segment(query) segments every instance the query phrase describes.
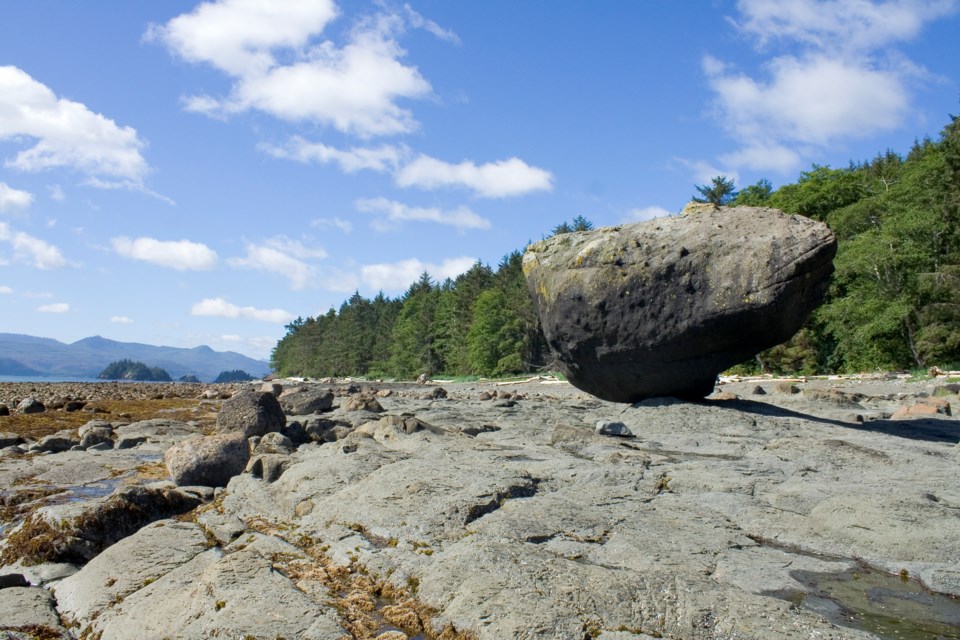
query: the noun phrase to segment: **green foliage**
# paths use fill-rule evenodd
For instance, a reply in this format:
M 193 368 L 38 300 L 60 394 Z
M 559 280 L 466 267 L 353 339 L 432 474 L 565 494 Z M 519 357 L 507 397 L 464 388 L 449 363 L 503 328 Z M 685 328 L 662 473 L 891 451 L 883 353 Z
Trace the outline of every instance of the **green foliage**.
M 800 174 L 798 181 L 773 190 L 770 182 L 763 179 L 737 193 L 733 181 L 719 175 L 708 185 L 697 187 L 699 201 L 723 205 L 768 206 L 827 222 L 838 239 L 835 273 L 825 302 L 792 339 L 760 354 L 755 359 L 734 368 L 744 373 L 761 371 L 782 374 L 922 368 L 960 363 L 960 121 L 953 117 L 937 139 L 917 140 L 905 158 L 888 149 L 868 161 L 837 169 L 815 165 Z M 415 377 L 421 373 L 456 375 L 502 375 L 545 367 L 549 356 L 521 270 L 522 250 L 507 254 L 495 270 L 479 262 L 455 280 L 435 284 L 426 273 L 398 300 L 379 295 L 370 301 L 356 293 L 337 310 L 292 322 L 272 353 L 272 365 L 281 375 L 377 375 Z M 591 230 L 593 225 L 582 215 L 553 227 L 551 235 Z
M 128 359 L 123 359 L 111 363 L 98 375 L 98 379 L 111 380 L 156 381 L 168 382 L 172 380 L 168 373 L 162 368 L 151 368 L 141 362 L 135 362 Z
M 550 237 L 567 233 L 586 231 L 591 231 L 594 227 L 593 223 L 582 215 L 578 215 L 573 219 L 572 223 L 563 222 L 553 228 L 550 235 Z
M 717 176 L 711 179 L 711 184 L 699 186 L 695 184 L 695 189 L 701 195 L 692 197 L 693 202 L 706 203 L 710 203 L 716 206 L 725 206 L 731 203 L 737 195 L 734 181 L 724 176 Z
M 768 206 L 773 191 L 771 182 L 766 179 L 762 179 L 755 184 L 740 190 L 730 203 L 731 206 L 746 206 L 759 207 Z
M 244 382 L 254 380 L 254 378 L 249 374 L 242 370 L 233 370 L 229 371 L 221 371 L 213 382 L 215 383 Z

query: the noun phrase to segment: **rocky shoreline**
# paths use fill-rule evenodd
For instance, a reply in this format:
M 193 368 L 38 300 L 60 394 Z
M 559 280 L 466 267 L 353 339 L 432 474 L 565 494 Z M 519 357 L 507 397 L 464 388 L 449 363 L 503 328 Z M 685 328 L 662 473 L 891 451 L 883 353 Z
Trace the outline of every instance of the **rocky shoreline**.
M 39 447 L 42 437 L 8 438 L 0 449 L 0 588 L 0 637 L 13 638 L 411 638 L 586 638 L 613 640 L 660 638 L 960 638 L 960 490 L 956 485 L 960 421 L 951 415 L 958 391 L 945 380 L 866 379 L 728 381 L 703 403 L 658 398 L 630 405 L 603 401 L 558 382 L 402 384 L 278 381 L 267 386 L 283 407 L 283 424 L 249 438 L 243 470 L 222 487 L 172 482 L 170 452 L 188 442 L 228 438 L 242 417 L 227 418 L 226 399 L 251 385 L 121 384 L 0 384 L 0 402 L 14 410 L 0 419 L 0 433 L 31 420 L 79 418 L 59 435 L 77 444 Z M 20 415 L 15 407 L 32 395 L 49 414 Z M 148 403 L 168 403 L 146 420 Z M 70 400 L 85 405 L 68 413 Z

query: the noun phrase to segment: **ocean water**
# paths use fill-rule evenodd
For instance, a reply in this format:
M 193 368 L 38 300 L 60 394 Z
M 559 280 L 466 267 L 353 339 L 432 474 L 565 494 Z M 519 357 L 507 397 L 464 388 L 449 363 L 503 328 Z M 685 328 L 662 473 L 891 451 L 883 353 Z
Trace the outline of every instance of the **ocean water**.
M 21 383 L 26 382 L 47 383 L 70 382 L 106 382 L 95 378 L 75 377 L 59 377 L 53 376 L 49 377 L 39 376 L 18 376 L 0 375 L 0 383 L 8 382 L 9 383 Z

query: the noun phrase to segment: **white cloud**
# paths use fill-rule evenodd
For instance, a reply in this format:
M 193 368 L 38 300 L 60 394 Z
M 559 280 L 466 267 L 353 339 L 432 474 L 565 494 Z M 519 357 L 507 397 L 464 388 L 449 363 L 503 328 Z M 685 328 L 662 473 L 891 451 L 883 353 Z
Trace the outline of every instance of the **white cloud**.
M 344 151 L 321 143 L 310 142 L 298 136 L 293 136 L 283 147 L 264 144 L 260 145 L 260 149 L 274 157 L 293 160 L 303 163 L 315 162 L 320 164 L 335 163 L 347 174 L 363 169 L 385 172 L 393 170 L 408 152 L 405 148 L 392 145 L 384 145 L 377 147 L 355 147 Z
M 39 269 L 45 270 L 65 267 L 68 263 L 57 247 L 31 235 L 13 230 L 5 223 L 0 223 L 0 242 L 9 243 L 12 247 L 14 261 L 27 263 Z
M 126 316 L 112 316 L 109 321 L 112 323 L 121 324 L 129 324 L 133 323 L 133 320 Z
M 51 303 L 53 304 L 42 305 L 36 308 L 38 312 L 49 313 L 62 314 L 70 311 L 70 307 L 69 303 Z
M 230 318 L 241 318 L 281 324 L 289 322 L 295 318 L 293 314 L 281 309 L 273 309 L 267 310 L 250 307 L 240 307 L 229 302 L 222 298 L 208 298 L 194 304 L 191 310 L 191 315 Z
M 401 223 L 407 221 L 425 221 L 452 226 L 462 230 L 470 228 L 475 229 L 486 229 L 490 227 L 490 221 L 481 217 L 467 207 L 462 206 L 450 211 L 434 208 L 414 207 L 380 197 L 375 199 L 360 199 L 355 204 L 357 210 L 365 213 L 384 214 L 373 221 L 372 226 L 379 231 L 386 231 L 394 229 Z
M 265 241 L 262 245 L 248 244 L 246 258 L 230 258 L 227 263 L 234 267 L 249 268 L 275 273 L 288 278 L 292 289 L 298 290 L 306 287 L 316 279 L 316 268 L 305 261 L 315 259 L 324 259 L 328 253 L 320 247 L 311 248 L 304 245 L 299 241 L 290 239 L 283 236 L 279 236 Z
M 741 33 L 754 40 L 760 52 L 777 44 L 786 51 L 770 58 L 762 65 L 762 74 L 751 76 L 712 56 L 703 57 L 702 68 L 715 97 L 714 112 L 726 132 L 740 143 L 740 148 L 719 158 L 731 167 L 790 173 L 817 151 L 844 140 L 861 138 L 896 129 L 904 123 L 912 107 L 912 84 L 930 74 L 891 48 L 897 44 L 917 38 L 926 23 L 957 11 L 957 0 L 738 0 L 739 15 L 731 21 Z
M 6 161 L 5 165 L 24 171 L 37 171 L 60 167 L 71 168 L 87 176 L 95 186 L 120 183 L 133 188 L 140 188 L 149 168 L 140 151 L 145 145 L 134 128 L 118 126 L 112 119 L 91 111 L 83 104 L 56 96 L 49 88 L 15 66 L 0 66 L 0 140 L 18 141 L 37 140 L 32 146 L 19 152 L 13 159 Z
M 948 15 L 957 10 L 956 0 L 889 0 L 881 2 L 862 0 L 739 0 L 737 6 L 743 18 L 733 21 L 743 32 L 755 36 L 762 47 L 774 39 L 794 41 L 825 50 L 869 50 L 900 41 L 907 41 L 916 37 L 926 22 Z
M 798 152 L 782 144 L 776 143 L 763 144 L 758 141 L 733 152 L 721 155 L 718 159 L 726 165 L 756 170 L 770 170 L 785 174 L 796 170 L 802 165 L 802 157 Z
M 648 207 L 637 208 L 628 212 L 624 219 L 624 222 L 639 222 L 673 215 L 673 212 L 659 206 L 646 206 Z
M 353 226 L 351 222 L 337 217 L 332 218 L 318 218 L 311 221 L 310 226 L 321 229 L 330 228 L 336 228 L 345 233 L 351 233 Z
M 55 201 L 61 202 L 65 200 L 66 196 L 63 190 L 59 184 L 48 185 L 49 194 L 51 199 Z
M 5 182 L 0 182 L 0 213 L 18 209 L 28 209 L 35 197 L 29 192 L 15 189 L 10 187 Z
M 0 294 L 4 295 L 8 295 L 13 293 L 13 289 L 10 287 L 5 285 L 1 285 L 3 286 L 0 286 Z
M 454 278 L 470 269 L 478 260 L 473 257 L 459 257 L 446 260 L 439 264 L 427 263 L 414 258 L 392 263 L 385 263 L 366 265 L 361 268 L 361 279 L 368 286 L 374 289 L 386 291 L 401 291 L 407 289 L 411 283 L 418 279 L 424 271 L 428 272 L 434 280 L 443 280 L 447 278 Z
M 398 171 L 395 177 L 397 185 L 403 187 L 416 187 L 429 190 L 444 187 L 465 187 L 473 190 L 477 196 L 489 198 L 499 198 L 522 195 L 537 191 L 548 191 L 552 189 L 552 174 L 545 170 L 531 166 L 516 157 L 505 160 L 478 165 L 471 161 L 464 161 L 458 164 L 451 164 L 426 155 L 421 156 L 407 164 Z
M 748 141 L 748 146 L 758 146 L 755 141 L 778 140 L 795 143 L 825 145 L 836 139 L 845 137 L 858 138 L 895 128 L 901 123 L 909 107 L 908 93 L 903 80 L 892 71 L 866 68 L 861 64 L 824 55 L 813 55 L 802 58 L 787 56 L 775 58 L 768 63 L 769 81 L 758 81 L 745 75 L 730 72 L 708 75 L 708 82 L 717 95 L 717 105 L 723 117 L 724 126 L 733 134 Z M 705 72 L 713 65 L 705 64 Z
M 234 78 L 230 94 L 221 98 L 205 95 L 187 98 L 186 109 L 219 116 L 256 109 L 285 120 L 319 122 L 362 137 L 409 132 L 417 126 L 411 113 L 397 104 L 397 99 L 426 97 L 432 89 L 414 66 L 405 65 L 399 60 L 406 54 L 395 40 L 411 22 L 402 16 L 382 14 L 362 21 L 350 30 L 349 41 L 342 48 L 329 40 L 314 42 L 338 13 L 333 1 L 294 0 L 282 3 L 266 3 L 249 0 L 224 0 L 203 3 L 191 13 L 180 15 L 164 25 L 149 28 L 146 39 L 163 41 L 171 52 L 191 62 L 209 64 Z
M 213 268 L 217 262 L 217 253 L 205 245 L 187 240 L 171 241 L 162 241 L 147 237 L 132 239 L 125 237 L 117 237 L 110 240 L 115 251 L 120 255 L 132 259 L 144 261 L 181 271 L 192 270 L 205 270 Z

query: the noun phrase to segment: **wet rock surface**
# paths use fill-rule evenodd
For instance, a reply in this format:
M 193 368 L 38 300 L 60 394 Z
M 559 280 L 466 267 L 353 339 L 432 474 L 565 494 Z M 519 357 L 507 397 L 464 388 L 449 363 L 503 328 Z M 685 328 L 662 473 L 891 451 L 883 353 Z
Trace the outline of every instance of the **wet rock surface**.
M 251 439 L 251 462 L 222 489 L 180 488 L 204 496 L 207 502 L 182 515 L 143 523 L 89 559 L 30 567 L 11 560 L 0 574 L 21 574 L 35 586 L 6 589 L 30 589 L 32 620 L 68 637 L 133 638 L 557 638 L 632 639 L 949 637 L 960 612 L 951 596 L 960 596 L 960 497 L 956 481 L 960 452 L 960 421 L 940 403 L 925 403 L 940 381 L 858 380 L 747 380 L 722 384 L 713 400 L 693 403 L 664 397 L 629 405 L 601 401 L 555 380 L 509 385 L 445 382 L 443 395 L 421 385 L 375 384 L 373 389 L 332 391 L 337 400 L 321 415 L 291 415 L 288 422 L 313 425 L 299 441 L 277 434 Z M 5 528 L 0 534 L 0 552 L 8 553 L 18 523 L 37 514 L 36 505 L 60 503 L 87 512 L 123 485 L 173 491 L 161 455 L 177 443 L 202 434 L 188 424 L 161 420 L 116 427 L 146 438 L 134 448 L 0 456 Z M 892 635 L 867 605 L 882 604 L 911 635 Z M 376 396 L 384 412 L 347 409 L 356 394 Z M 941 410 L 891 419 L 897 409 L 921 404 Z M 798 393 L 776 392 L 783 381 Z M 940 394 L 948 406 L 958 397 Z
M 791 337 L 826 294 L 836 247 L 835 237 L 824 223 L 766 208 L 700 206 L 700 210 L 670 218 L 582 232 L 560 234 L 528 246 L 522 266 L 548 344 L 572 385 L 610 401 L 631 402 L 666 395 L 700 400 L 712 391 L 717 374 Z

